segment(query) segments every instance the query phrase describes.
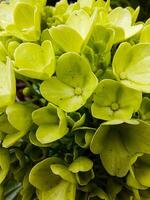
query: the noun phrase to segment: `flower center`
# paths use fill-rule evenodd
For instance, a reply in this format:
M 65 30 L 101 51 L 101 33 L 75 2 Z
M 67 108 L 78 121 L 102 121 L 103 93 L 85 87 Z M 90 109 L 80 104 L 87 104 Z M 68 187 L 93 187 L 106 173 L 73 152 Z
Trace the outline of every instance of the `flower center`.
M 114 103 L 116 102 L 112 103 L 111 108 L 113 111 L 117 111 L 119 108 L 119 107 L 118 103 Z
M 82 89 L 79 87 L 77 87 L 77 89 L 76 87 L 74 91 L 75 95 L 79 95 L 78 96 L 82 94 Z
M 121 72 L 120 75 L 120 79 L 124 80 L 125 78 L 126 80 L 126 73 L 125 72 Z

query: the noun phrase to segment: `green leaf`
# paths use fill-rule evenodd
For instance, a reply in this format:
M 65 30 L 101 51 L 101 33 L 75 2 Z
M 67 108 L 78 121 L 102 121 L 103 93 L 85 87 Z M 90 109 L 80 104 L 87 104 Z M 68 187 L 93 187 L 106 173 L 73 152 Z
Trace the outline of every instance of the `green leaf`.
M 14 54 L 15 60 L 15 67 L 17 72 L 25 76 L 42 80 L 50 78 L 55 71 L 55 57 L 53 48 L 51 42 L 47 40 L 48 41 L 44 41 L 41 46 L 37 44 L 26 42 L 28 43 L 23 43 L 16 49 Z
M 149 70 L 150 58 L 149 54 L 150 48 L 150 44 L 147 43 L 139 44 L 132 46 L 128 43 L 122 43 L 117 50 L 114 57 L 113 62 L 113 71 L 117 78 L 117 79 L 121 81 L 121 83 L 131 88 L 148 93 L 150 92 L 150 78 L 149 80 L 150 74 L 150 68 Z M 122 57 L 122 59 L 119 58 Z M 140 67 L 143 66 L 142 68 Z
M 142 93 L 138 91 L 128 88 L 118 82 L 114 80 L 107 79 L 103 79 L 99 84 L 95 91 L 94 99 L 94 103 L 93 103 L 91 108 L 92 112 L 92 115 L 97 118 L 107 120 L 127 120 L 131 118 L 133 113 L 134 112 L 135 112 L 139 109 L 142 99 Z
M 0 184 L 3 182 L 9 171 L 10 165 L 10 158 L 8 150 L 4 149 L 5 148 L 0 148 Z
M 45 81 L 41 84 L 40 89 L 42 96 L 48 100 L 49 101 L 57 105 L 62 109 L 67 112 L 73 112 L 77 110 L 83 105 L 85 104 L 88 98 L 89 98 L 96 87 L 98 82 L 96 77 L 95 76 L 92 72 L 89 64 L 86 59 L 79 55 L 75 53 L 69 53 L 63 54 L 58 60 L 56 68 L 56 73 L 57 77 L 53 77 L 50 79 Z
M 54 164 L 63 164 L 62 160 L 56 157 L 50 157 L 40 162 L 33 167 L 30 172 L 29 177 L 29 181 L 32 185 L 38 189 L 43 191 L 46 190 L 46 191 L 50 189 L 51 188 L 55 187 L 60 182 L 61 178 L 53 173 L 50 168 L 51 165 Z
M 61 138 L 68 133 L 67 122 L 66 117 L 63 111 L 55 106 L 49 103 L 47 107 L 44 107 L 34 111 L 32 115 L 33 121 L 39 126 L 36 132 L 36 136 L 38 141 L 43 144 L 46 144 L 57 140 Z M 41 118 L 42 116 L 42 120 Z
M 16 84 L 14 72 L 12 67 L 12 63 L 10 59 L 8 57 L 7 62 L 6 64 L 5 64 L 1 62 L 0 63 L 0 107 L 4 107 L 14 102 L 15 101 L 16 89 Z

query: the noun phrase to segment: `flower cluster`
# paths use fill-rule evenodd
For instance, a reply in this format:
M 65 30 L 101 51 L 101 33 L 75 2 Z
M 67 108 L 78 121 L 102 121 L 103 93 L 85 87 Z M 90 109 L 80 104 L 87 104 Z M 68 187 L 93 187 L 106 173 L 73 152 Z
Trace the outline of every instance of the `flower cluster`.
M 65 0 L 61 0 L 53 7 L 46 4 L 46 0 L 9 0 L 9 4 L 6 0 L 0 3 L 0 199 L 9 200 L 141 200 L 150 200 L 150 18 L 145 22 L 136 22 L 141 8 L 134 9 L 130 7 L 125 8 L 119 7 L 112 9 L 109 0 L 79 0 L 75 3 L 70 4 Z

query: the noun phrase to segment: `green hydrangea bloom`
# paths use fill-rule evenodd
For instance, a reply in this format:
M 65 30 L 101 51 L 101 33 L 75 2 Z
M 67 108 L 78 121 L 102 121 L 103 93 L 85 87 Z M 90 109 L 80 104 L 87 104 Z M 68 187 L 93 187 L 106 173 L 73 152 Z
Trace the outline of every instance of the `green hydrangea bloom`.
M 92 115 L 97 118 L 105 120 L 114 120 L 118 119 L 123 120 L 127 120 L 131 118 L 133 113 L 134 112 L 135 112 L 139 109 L 142 99 L 142 93 L 140 92 L 126 87 L 119 82 L 110 79 L 106 79 L 101 81 L 95 91 L 94 99 L 94 103 L 93 103 L 91 108 L 92 112 Z
M 64 54 L 58 59 L 56 69 L 56 76 L 52 77 L 51 79 L 47 80 L 42 83 L 40 88 L 42 96 L 46 98 L 49 101 L 57 105 L 63 110 L 67 112 L 72 112 L 77 110 L 86 103 L 87 99 L 90 97 L 96 87 L 98 82 L 97 79 L 91 70 L 90 66 L 86 59 L 75 53 L 68 53 Z
M 150 91 L 150 58 L 149 54 L 150 48 L 150 44 L 148 43 L 143 43 L 132 46 L 128 43 L 125 42 L 120 45 L 115 54 L 113 61 L 113 71 L 117 79 L 121 81 L 121 83 L 128 87 L 147 93 L 149 93 Z M 119 58 L 121 57 L 122 59 Z

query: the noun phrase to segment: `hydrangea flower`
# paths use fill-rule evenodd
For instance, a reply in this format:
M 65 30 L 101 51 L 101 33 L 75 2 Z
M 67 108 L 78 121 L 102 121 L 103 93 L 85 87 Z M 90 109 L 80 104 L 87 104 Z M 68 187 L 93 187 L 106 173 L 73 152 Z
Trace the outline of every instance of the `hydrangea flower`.
M 33 122 L 39 126 L 36 132 L 36 136 L 37 140 L 43 144 L 49 143 L 57 140 L 61 138 L 65 135 L 67 134 L 68 130 L 67 126 L 67 122 L 65 114 L 62 110 L 51 104 L 48 104 L 48 106 L 35 110 L 32 114 Z
M 135 112 L 139 109 L 142 99 L 142 93 L 140 92 L 126 87 L 119 82 L 110 79 L 106 79 L 101 81 L 95 91 L 94 99 L 94 103 L 93 103 L 91 108 L 92 114 L 94 117 L 105 120 L 116 120 L 114 119 L 126 120 L 130 119 L 132 116 L 133 112 Z
M 149 144 L 150 140 L 149 129 L 150 131 L 150 126 L 149 124 L 142 121 L 141 120 L 138 124 L 134 124 L 122 123 L 117 125 L 113 124 L 101 124 L 100 126 L 95 133 L 91 143 L 91 151 L 96 154 L 100 154 L 101 159 L 104 166 L 108 173 L 114 176 L 122 177 L 126 175 L 129 169 L 130 160 L 135 153 L 150 153 L 150 148 Z
M 28 42 L 20 44 L 15 50 L 14 55 L 15 61 L 14 63 L 16 72 L 23 75 L 28 77 L 42 80 L 50 78 L 54 73 L 55 71 L 55 56 L 54 51 L 52 45 L 50 41 L 45 41 L 40 45 Z
M 41 1 L 41 3 L 38 3 L 38 1 L 34 1 L 31 0 L 27 1 L 11 1 L 10 4 L 5 4 L 7 3 L 0 4 L 0 26 L 3 30 L 0 34 L 2 36 L 11 36 L 11 35 L 15 36 L 20 39 L 27 41 L 37 41 L 40 37 L 40 24 L 41 12 L 41 8 L 45 3 Z
M 85 58 L 81 56 L 76 53 L 70 53 L 72 52 L 64 54 L 58 59 L 56 69 L 56 75 L 49 79 L 44 81 L 41 85 L 40 89 L 42 96 L 46 98 L 49 101 L 57 105 L 63 110 L 67 112 L 72 112 L 78 110 L 81 106 L 85 104 L 87 100 L 91 95 L 96 87 L 98 82 L 97 79 L 91 70 L 90 66 L 88 62 Z
M 149 54 L 150 48 L 150 44 L 148 43 L 140 43 L 133 46 L 132 45 L 126 42 L 121 44 L 116 52 L 116 53 L 113 60 L 113 71 L 117 79 L 121 81 L 121 83 L 130 88 L 141 91 L 146 93 L 150 93 L 150 58 Z

